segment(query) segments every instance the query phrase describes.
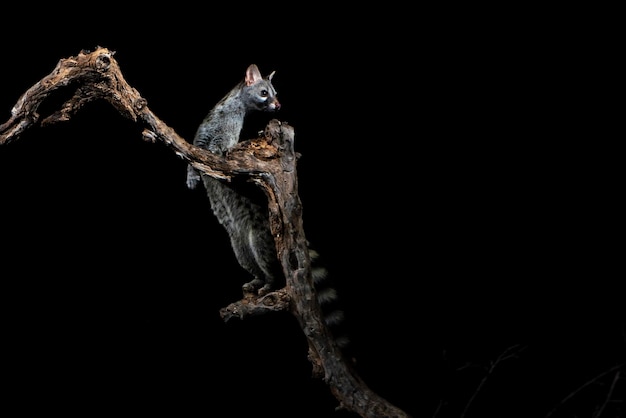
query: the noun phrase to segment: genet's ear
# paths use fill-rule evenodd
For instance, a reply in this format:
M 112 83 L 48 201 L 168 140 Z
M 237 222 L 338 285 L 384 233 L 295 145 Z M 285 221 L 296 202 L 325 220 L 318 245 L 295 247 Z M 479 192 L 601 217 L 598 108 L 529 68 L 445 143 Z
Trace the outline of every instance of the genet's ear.
M 255 64 L 251 64 L 246 71 L 245 82 L 247 86 L 251 86 L 255 84 L 259 81 L 263 79 L 260 72 L 258 68 Z
M 276 71 L 272 71 L 267 77 L 267 80 L 270 81 L 271 81 Z

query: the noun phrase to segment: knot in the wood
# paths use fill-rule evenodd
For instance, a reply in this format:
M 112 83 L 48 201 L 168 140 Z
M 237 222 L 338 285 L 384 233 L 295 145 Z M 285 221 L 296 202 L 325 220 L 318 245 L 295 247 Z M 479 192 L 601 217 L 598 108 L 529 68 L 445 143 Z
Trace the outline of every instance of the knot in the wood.
M 134 102 L 134 106 L 137 111 L 141 111 L 142 110 L 146 107 L 147 103 L 147 100 L 141 97 Z
M 96 58 L 95 67 L 98 71 L 102 72 L 106 72 L 109 68 L 111 64 L 111 55 L 108 53 L 104 53 L 102 54 L 101 54 Z
M 276 305 L 279 301 L 279 299 L 278 294 L 275 293 L 271 293 L 266 295 L 259 301 L 265 306 L 272 306 Z

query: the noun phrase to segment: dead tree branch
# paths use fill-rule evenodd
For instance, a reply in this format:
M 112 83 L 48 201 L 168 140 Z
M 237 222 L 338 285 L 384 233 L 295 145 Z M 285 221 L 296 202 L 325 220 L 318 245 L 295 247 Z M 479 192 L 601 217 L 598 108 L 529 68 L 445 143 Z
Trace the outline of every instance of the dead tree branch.
M 239 318 L 280 310 L 288 310 L 296 317 L 308 341 L 309 351 L 308 357 L 313 367 L 313 375 L 324 380 L 339 403 L 339 407 L 369 418 L 392 417 L 409 417 L 406 413 L 379 396 L 368 387 L 343 358 L 340 349 L 325 326 L 312 284 L 309 257 L 302 222 L 302 206 L 298 195 L 296 166 L 297 156 L 294 150 L 294 128 L 275 119 L 268 124 L 262 138 L 240 143 L 226 159 L 193 146 L 151 112 L 145 99 L 125 81 L 112 51 L 98 46 L 94 51 L 82 51 L 76 56 L 60 60 L 52 72 L 35 84 L 22 95 L 13 108 L 10 119 L 0 126 L 0 146 L 16 141 L 28 129 L 69 121 L 85 104 L 98 100 L 104 100 L 113 106 L 123 117 L 140 124 L 144 140 L 155 143 L 159 140 L 196 168 L 216 178 L 229 179 L 235 176 L 247 176 L 265 191 L 268 197 L 271 226 L 286 279 L 286 287 L 261 297 L 249 295 L 221 310 L 222 319 Z M 39 110 L 43 102 L 60 89 L 71 89 L 72 93 L 58 108 L 46 115 L 40 115 Z
M 622 363 L 612 367 L 602 372 L 578 387 L 564 398 L 545 415 L 545 418 L 548 418 L 554 415 L 562 406 L 576 397 L 582 391 L 606 376 L 612 373 L 616 373 L 607 396 L 609 400 L 613 393 L 614 386 L 619 379 L 620 374 L 620 370 L 624 368 L 626 364 Z M 606 400 L 602 407 L 595 416 L 599 416 L 603 409 L 607 401 Z
M 466 415 L 470 407 L 481 390 L 485 385 L 488 379 L 494 372 L 497 367 L 504 361 L 508 359 L 514 358 L 518 358 L 519 353 L 527 347 L 521 347 L 518 345 L 514 345 L 504 350 L 495 360 L 490 362 L 485 374 L 472 394 L 465 406 L 462 413 L 461 412 L 460 418 L 464 418 Z

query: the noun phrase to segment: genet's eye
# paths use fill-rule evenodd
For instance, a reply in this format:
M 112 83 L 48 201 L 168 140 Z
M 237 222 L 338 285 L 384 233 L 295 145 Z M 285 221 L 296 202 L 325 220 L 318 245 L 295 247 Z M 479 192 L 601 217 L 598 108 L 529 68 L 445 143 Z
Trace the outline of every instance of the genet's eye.
M 262 96 L 265 97 L 269 95 L 267 94 L 269 94 L 267 90 L 262 90 L 261 93 Z

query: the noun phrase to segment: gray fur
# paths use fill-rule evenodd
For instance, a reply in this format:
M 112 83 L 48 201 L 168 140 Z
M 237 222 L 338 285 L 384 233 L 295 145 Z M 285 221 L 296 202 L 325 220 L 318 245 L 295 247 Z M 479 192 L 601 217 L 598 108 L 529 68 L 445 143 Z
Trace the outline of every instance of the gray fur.
M 273 288 L 282 271 L 277 259 L 275 244 L 270 228 L 264 197 L 250 187 L 238 187 L 206 175 L 201 175 L 189 164 L 187 175 L 187 187 L 193 189 L 197 187 L 201 179 L 206 191 L 214 214 L 227 231 L 234 252 L 239 264 L 253 276 L 253 280 L 245 284 L 243 288 L 246 292 L 258 291 L 262 294 Z M 254 111 L 274 112 L 280 109 L 277 93 L 271 82 L 274 72 L 264 79 L 256 65 L 251 64 L 246 71 L 245 78 L 223 97 L 209 113 L 198 128 L 193 143 L 197 146 L 218 154 L 224 155 L 239 142 L 246 115 Z
M 234 181 L 230 183 L 200 173 L 189 164 L 187 175 L 187 188 L 194 189 L 202 182 L 205 188 L 214 214 L 219 222 L 226 230 L 230 239 L 232 248 L 240 265 L 253 276 L 252 280 L 243 285 L 244 292 L 255 292 L 262 295 L 284 284 L 284 276 L 277 255 L 275 242 L 270 229 L 266 198 L 257 186 L 249 183 Z M 225 95 L 207 115 L 197 130 L 193 144 L 220 155 L 224 155 L 239 142 L 245 118 L 249 114 L 256 111 L 271 112 L 279 110 L 281 106 L 277 98 L 277 93 L 272 83 L 273 72 L 263 79 L 256 65 L 252 64 L 247 69 L 244 79 Z M 336 291 L 329 285 L 326 268 L 318 266 L 319 255 L 310 248 L 309 252 L 312 262 L 312 275 L 321 305 L 331 306 L 336 299 Z M 341 311 L 328 311 L 326 322 L 330 325 L 341 323 L 343 316 Z
M 277 93 L 271 82 L 274 72 L 264 79 L 255 63 L 251 64 L 246 71 L 245 78 L 229 92 L 212 108 L 198 128 L 194 138 L 193 144 L 217 154 L 223 155 L 239 142 L 241 131 L 243 127 L 245 116 L 254 111 L 260 111 L 273 112 L 279 110 L 281 106 L 277 98 Z M 187 175 L 187 187 L 194 190 L 200 183 L 201 177 L 197 170 L 189 164 Z

